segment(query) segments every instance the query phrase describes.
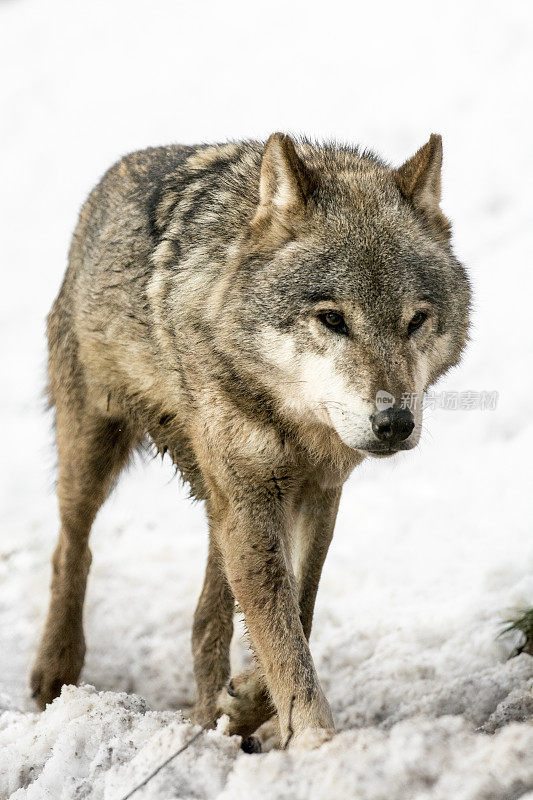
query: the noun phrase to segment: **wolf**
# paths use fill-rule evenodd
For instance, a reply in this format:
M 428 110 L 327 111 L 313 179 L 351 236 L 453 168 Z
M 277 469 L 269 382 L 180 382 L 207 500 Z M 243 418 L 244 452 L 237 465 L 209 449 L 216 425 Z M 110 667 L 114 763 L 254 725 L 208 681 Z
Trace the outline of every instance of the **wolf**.
M 88 542 L 92 522 L 133 451 L 147 441 L 172 459 L 196 499 L 204 501 L 210 530 L 205 579 L 193 621 L 192 646 L 197 695 L 193 719 L 209 728 L 223 712 L 229 716 L 229 732 L 246 738 L 276 713 L 282 746 L 314 746 L 334 735 L 334 722 L 310 653 L 309 638 L 320 575 L 333 532 L 342 487 L 352 470 L 368 456 L 387 457 L 416 446 L 422 428 L 422 403 L 410 403 L 459 360 L 468 337 L 470 289 L 467 273 L 452 251 L 449 222 L 440 209 L 442 141 L 436 134 L 398 169 L 369 152 L 334 143 L 320 144 L 276 132 L 266 140 L 207 145 L 155 147 L 126 156 L 109 170 L 87 199 L 74 232 L 65 279 L 48 318 L 49 396 L 54 407 L 58 460 L 59 540 L 54 554 L 49 613 L 31 678 L 33 694 L 42 709 L 58 695 L 63 684 L 76 683 L 86 654 L 81 615 L 91 558 Z M 231 678 L 229 651 L 236 605 L 242 610 L 255 658 L 253 667 Z M 391 399 L 383 408 L 376 405 L 379 392 Z

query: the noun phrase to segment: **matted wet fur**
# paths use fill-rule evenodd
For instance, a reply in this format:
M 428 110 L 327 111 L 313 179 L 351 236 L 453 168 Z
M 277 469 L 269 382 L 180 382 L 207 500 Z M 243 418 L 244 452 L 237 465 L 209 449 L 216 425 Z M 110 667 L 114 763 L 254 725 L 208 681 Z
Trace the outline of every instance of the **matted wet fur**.
M 149 437 L 160 451 L 169 454 L 196 498 L 205 500 L 209 522 L 209 553 L 204 585 L 194 618 L 193 649 L 198 695 L 194 718 L 209 727 L 223 711 L 230 716 L 230 731 L 246 736 L 277 711 L 282 743 L 313 745 L 332 735 L 334 721 L 316 675 L 308 644 L 317 586 L 332 535 L 343 482 L 366 455 L 385 456 L 416 445 L 421 431 L 421 403 L 402 408 L 405 392 L 416 398 L 459 358 L 467 336 L 470 291 L 465 271 L 451 252 L 448 222 L 440 210 L 441 137 L 435 136 L 398 170 L 352 147 L 297 141 L 278 133 L 267 140 L 198 147 L 167 146 L 130 154 L 110 169 L 84 204 L 73 238 L 65 280 L 48 319 L 50 397 L 56 409 L 60 535 L 54 556 L 50 611 L 30 683 L 41 708 L 78 677 L 85 657 L 82 612 L 90 555 L 88 540 L 92 522 L 133 449 Z M 230 681 L 229 649 L 236 599 L 243 610 L 257 665 Z M 390 392 L 395 404 L 386 410 L 376 408 L 376 392 Z

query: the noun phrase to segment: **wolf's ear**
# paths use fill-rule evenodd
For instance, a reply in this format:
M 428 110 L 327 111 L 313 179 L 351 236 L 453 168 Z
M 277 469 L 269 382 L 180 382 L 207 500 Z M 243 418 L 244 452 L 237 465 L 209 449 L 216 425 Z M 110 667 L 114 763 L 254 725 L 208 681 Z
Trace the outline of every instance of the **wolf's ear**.
M 449 239 L 450 223 L 440 209 L 441 189 L 442 145 L 442 136 L 435 134 L 431 134 L 429 141 L 424 145 L 394 173 L 395 180 L 402 194 L 416 209 L 422 213 L 436 233 L 445 240 Z
M 259 188 L 259 204 L 252 223 L 253 229 L 266 231 L 268 228 L 272 234 L 277 231 L 278 236 L 287 238 L 292 235 L 305 214 L 307 201 L 312 187 L 312 175 L 296 152 L 292 139 L 287 135 L 280 133 L 274 133 L 269 138 L 265 146 L 262 157 Z

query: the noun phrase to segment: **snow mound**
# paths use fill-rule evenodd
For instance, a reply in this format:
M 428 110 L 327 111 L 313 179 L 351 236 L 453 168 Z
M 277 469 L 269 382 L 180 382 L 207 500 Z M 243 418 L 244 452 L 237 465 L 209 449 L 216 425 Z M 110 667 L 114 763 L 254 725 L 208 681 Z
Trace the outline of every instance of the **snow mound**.
M 219 730 L 202 732 L 177 713 L 151 711 L 141 698 L 123 693 L 97 692 L 91 687 L 67 687 L 42 715 L 6 712 L 0 732 L 0 796 L 18 800 L 48 797 L 57 800 L 76 798 L 120 800 L 178 750 L 182 751 L 141 788 L 139 798 L 211 798 L 219 800 L 282 800 L 327 800 L 354 797 L 364 800 L 416 798 L 452 800 L 521 797 L 533 784 L 533 725 L 510 724 L 493 735 L 478 735 L 463 718 L 446 716 L 436 719 L 416 717 L 394 724 L 388 731 L 369 727 L 342 732 L 318 751 L 293 753 L 274 750 L 259 756 L 248 756 L 240 750 L 240 737 L 229 737 Z

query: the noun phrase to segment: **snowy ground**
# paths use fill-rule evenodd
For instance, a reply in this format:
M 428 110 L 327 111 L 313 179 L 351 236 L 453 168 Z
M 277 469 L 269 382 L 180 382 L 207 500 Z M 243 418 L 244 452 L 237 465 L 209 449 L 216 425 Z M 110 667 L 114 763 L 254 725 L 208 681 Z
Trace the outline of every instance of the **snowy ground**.
M 429 411 L 421 447 L 393 461 L 365 463 L 346 485 L 336 533 L 319 594 L 311 646 L 340 734 L 320 750 L 307 754 L 273 751 L 249 757 L 221 731 L 202 734 L 138 794 L 138 798 L 310 798 L 314 800 L 502 800 L 533 795 L 533 657 L 508 658 L 514 642 L 495 638 L 501 621 L 512 608 L 533 604 L 533 546 L 531 506 L 532 396 L 531 259 L 531 89 L 533 12 L 526 2 L 330 4 L 326 7 L 295 3 L 59 2 L 4 0 L 0 6 L 0 63 L 2 107 L 1 259 L 2 427 L 3 439 L 0 562 L 0 798 L 120 798 L 197 731 L 185 718 L 194 693 L 189 642 L 192 613 L 200 588 L 206 545 L 204 510 L 187 502 L 167 463 L 138 463 L 123 480 L 95 523 L 92 545 L 94 558 L 86 607 L 88 654 L 81 688 L 68 687 L 44 714 L 35 713 L 27 688 L 29 666 L 46 610 L 49 561 L 57 530 L 50 423 L 43 410 L 44 358 L 43 320 L 59 285 L 78 207 L 89 188 L 120 153 L 150 144 L 264 136 L 277 129 L 362 142 L 399 164 L 436 130 L 445 136 L 444 209 L 455 221 L 455 248 L 470 269 L 476 291 L 471 347 L 462 365 L 442 381 L 441 390 L 499 391 L 497 411 Z

